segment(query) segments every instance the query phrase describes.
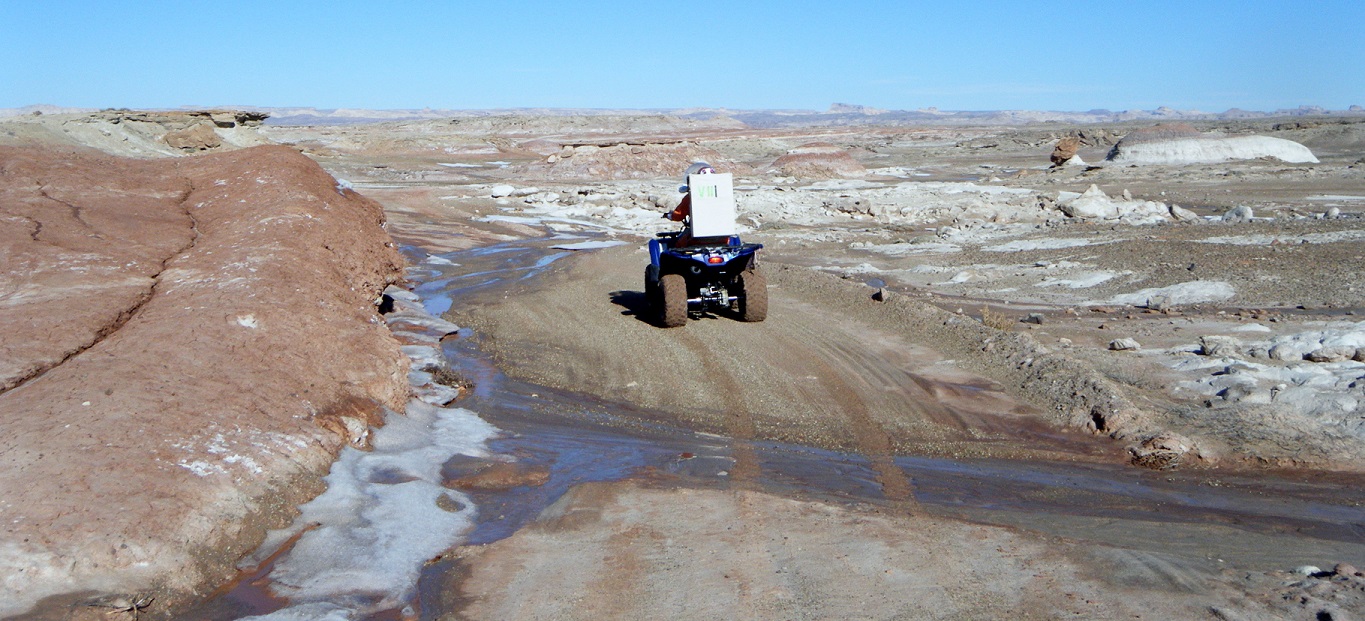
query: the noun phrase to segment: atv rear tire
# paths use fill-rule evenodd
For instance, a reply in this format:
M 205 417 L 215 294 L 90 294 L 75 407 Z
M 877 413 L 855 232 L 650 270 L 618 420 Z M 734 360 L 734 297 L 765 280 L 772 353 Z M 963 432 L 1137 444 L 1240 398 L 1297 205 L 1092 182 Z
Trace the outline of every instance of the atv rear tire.
M 661 325 L 666 328 L 680 327 L 686 324 L 687 318 L 687 286 L 684 277 L 679 274 L 665 274 L 659 278 L 662 302 Z
M 738 297 L 738 312 L 741 320 L 747 322 L 760 322 L 766 318 L 768 303 L 766 279 L 763 275 L 753 270 L 747 270 L 739 275 L 738 279 L 740 291 Z
M 645 304 L 648 309 L 656 314 L 662 313 L 663 302 L 660 296 L 660 289 L 658 279 L 658 267 L 652 264 L 645 267 Z

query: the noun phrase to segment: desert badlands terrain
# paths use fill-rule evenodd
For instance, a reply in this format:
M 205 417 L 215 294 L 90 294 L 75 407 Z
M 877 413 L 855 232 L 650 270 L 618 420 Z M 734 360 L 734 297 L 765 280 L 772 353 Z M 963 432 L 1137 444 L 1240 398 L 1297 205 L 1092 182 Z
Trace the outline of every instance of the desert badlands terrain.
M 0 619 L 465 619 L 732 618 L 793 619 L 1356 619 L 1365 610 L 1365 388 L 1365 112 L 1304 109 L 1274 113 L 901 113 L 838 105 L 826 112 L 584 111 L 459 112 L 26 110 L 0 116 L 0 305 Z M 676 226 L 659 216 L 678 204 L 682 169 L 697 160 L 734 174 L 744 241 L 758 242 L 771 305 L 766 321 L 744 324 L 725 314 L 695 316 L 683 328 L 661 329 L 644 294 L 645 241 Z

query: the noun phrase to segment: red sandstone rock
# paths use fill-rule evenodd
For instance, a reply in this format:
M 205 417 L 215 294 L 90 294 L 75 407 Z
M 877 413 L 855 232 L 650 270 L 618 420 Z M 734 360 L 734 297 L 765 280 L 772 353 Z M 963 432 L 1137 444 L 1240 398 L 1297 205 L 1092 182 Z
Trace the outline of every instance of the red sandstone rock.
M 1072 136 L 1060 139 L 1052 152 L 1050 159 L 1054 165 L 1059 166 L 1067 162 L 1076 155 L 1080 146 L 1080 138 Z
M 266 527 L 281 525 L 294 505 L 318 490 L 317 480 L 349 437 L 346 418 L 375 423 L 380 406 L 402 407 L 408 394 L 405 358 L 377 315 L 373 302 L 384 286 L 398 278 L 401 260 L 383 229 L 379 205 L 350 191 L 341 191 L 321 168 L 289 147 L 261 147 L 178 160 L 128 160 L 85 152 L 0 148 L 0 305 L 0 347 L 5 360 L 0 408 L 0 616 L 20 613 L 42 597 L 79 591 L 128 592 L 156 589 L 160 606 L 230 575 L 236 557 L 256 545 Z
M 223 145 L 222 140 L 214 130 L 214 123 L 205 121 L 193 124 L 185 129 L 169 132 L 162 138 L 169 146 L 186 151 L 201 151 L 213 149 Z

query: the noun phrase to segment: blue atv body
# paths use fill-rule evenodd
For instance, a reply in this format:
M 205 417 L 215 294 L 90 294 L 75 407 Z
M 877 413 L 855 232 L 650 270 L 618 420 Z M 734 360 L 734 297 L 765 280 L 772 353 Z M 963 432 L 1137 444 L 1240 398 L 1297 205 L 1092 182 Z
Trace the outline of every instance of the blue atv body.
M 678 327 L 685 324 L 691 313 L 731 312 L 741 321 L 755 322 L 765 320 L 767 312 L 766 280 L 758 270 L 757 252 L 763 244 L 743 243 L 738 236 L 699 239 L 680 247 L 676 245 L 681 232 L 658 233 L 649 243 L 651 263 L 645 270 L 646 295 L 658 323 L 664 327 Z

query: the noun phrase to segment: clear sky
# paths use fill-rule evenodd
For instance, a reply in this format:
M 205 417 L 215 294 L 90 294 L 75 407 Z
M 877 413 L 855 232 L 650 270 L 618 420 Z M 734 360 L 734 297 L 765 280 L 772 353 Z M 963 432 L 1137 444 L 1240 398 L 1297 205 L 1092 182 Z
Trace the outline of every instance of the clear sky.
M 1234 107 L 1260 111 L 1317 104 L 1334 110 L 1365 103 L 1365 0 L 1053 1 L 759 1 L 737 2 L 386 0 L 179 2 L 160 1 L 0 0 L 0 108 L 39 103 L 81 107 L 162 107 L 228 105 L 461 109 L 522 107 L 655 108 L 697 107 L 826 109 L 834 101 L 893 109 L 1149 109 L 1162 106 L 1219 112 Z

